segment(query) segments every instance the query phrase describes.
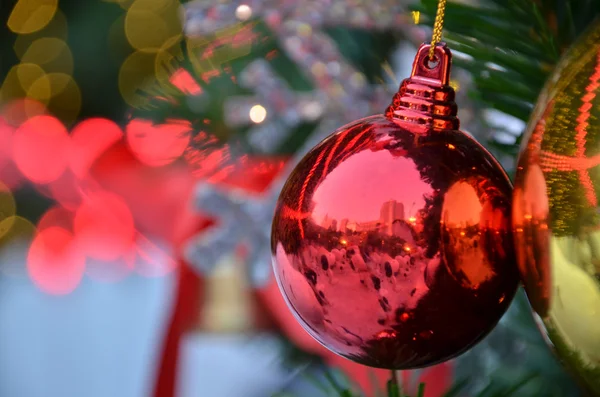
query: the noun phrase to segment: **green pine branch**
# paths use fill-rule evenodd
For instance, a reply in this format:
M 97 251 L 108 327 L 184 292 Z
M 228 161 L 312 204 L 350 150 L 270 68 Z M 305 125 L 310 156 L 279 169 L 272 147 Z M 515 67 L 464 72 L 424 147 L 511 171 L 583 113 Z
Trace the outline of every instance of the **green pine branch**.
M 510 386 L 501 385 L 491 382 L 481 391 L 472 397 L 504 397 L 519 396 L 522 389 L 533 380 L 537 378 L 537 374 L 528 374 Z M 352 385 L 346 386 L 340 385 L 329 369 L 325 369 L 324 374 L 324 380 L 317 380 L 310 378 L 311 382 L 322 392 L 329 396 L 340 397 L 363 397 L 363 395 L 354 391 Z M 419 383 L 416 394 L 406 393 L 398 383 L 392 370 L 391 378 L 387 383 L 385 397 L 425 397 L 426 383 Z M 463 379 L 455 382 L 446 392 L 443 397 L 457 397 L 463 393 L 469 384 L 469 379 Z M 298 396 L 288 392 L 281 392 L 271 397 L 306 397 L 304 396 Z
M 521 120 L 527 121 L 546 80 L 563 54 L 577 38 L 600 14 L 600 2 L 595 0 L 483 0 L 477 5 L 469 5 L 450 1 L 447 6 L 444 39 L 455 52 L 465 54 L 467 57 L 455 56 L 455 65 L 466 70 L 472 75 L 474 82 L 473 99 L 484 107 L 495 109 Z M 422 12 L 424 23 L 432 25 L 437 7 L 437 0 L 421 0 L 414 10 Z M 497 142 L 492 142 L 497 148 L 508 154 L 515 155 L 520 141 L 513 145 L 503 145 Z

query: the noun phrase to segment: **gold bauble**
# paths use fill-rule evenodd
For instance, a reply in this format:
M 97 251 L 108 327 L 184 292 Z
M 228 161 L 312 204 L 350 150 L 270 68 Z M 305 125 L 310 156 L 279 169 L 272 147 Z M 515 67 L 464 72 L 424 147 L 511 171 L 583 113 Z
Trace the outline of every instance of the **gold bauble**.
M 518 262 L 529 300 L 558 356 L 592 396 L 600 396 L 600 166 L 600 22 L 596 22 L 565 55 L 541 95 L 524 139 L 524 144 L 519 160 L 514 192 L 513 223 Z

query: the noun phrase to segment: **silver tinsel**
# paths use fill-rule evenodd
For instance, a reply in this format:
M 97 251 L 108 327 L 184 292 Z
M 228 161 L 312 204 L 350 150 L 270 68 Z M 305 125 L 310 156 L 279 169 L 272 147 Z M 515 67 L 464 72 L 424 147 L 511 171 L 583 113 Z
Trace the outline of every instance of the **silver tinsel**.
M 234 251 L 241 243 L 245 244 L 248 252 L 247 265 L 248 275 L 251 285 L 258 287 L 264 286 L 271 280 L 270 251 L 270 228 L 272 218 L 280 191 L 287 178 L 295 166 L 302 158 L 309 151 L 336 127 L 330 122 L 323 122 L 320 127 L 288 163 L 286 167 L 277 180 L 273 182 L 267 192 L 259 196 L 253 196 L 242 190 L 227 188 L 205 182 L 199 183 L 195 197 L 195 203 L 202 212 L 211 214 L 218 219 L 218 225 L 199 235 L 189 241 L 185 249 L 186 258 L 195 265 L 198 270 L 205 274 L 212 272 L 220 259 L 229 252 Z
M 263 285 L 271 277 L 270 258 L 270 225 L 279 191 L 292 168 L 313 146 L 337 128 L 357 118 L 383 112 L 397 86 L 390 87 L 369 85 L 365 76 L 342 57 L 335 43 L 322 29 L 328 26 L 343 26 L 349 28 L 382 29 L 406 32 L 411 25 L 410 16 L 402 7 L 409 1 L 395 0 L 250 0 L 243 2 L 229 1 L 215 4 L 214 0 L 189 2 L 185 6 L 185 32 L 190 37 L 209 35 L 252 18 L 259 18 L 267 24 L 290 59 L 299 65 L 316 88 L 312 93 L 296 93 L 279 77 L 266 60 L 258 59 L 250 64 L 240 75 L 240 85 L 252 91 L 253 96 L 229 98 L 225 104 L 226 122 L 231 126 L 249 126 L 248 143 L 259 153 L 275 153 L 301 122 L 319 122 L 316 132 L 290 163 L 289 167 L 263 197 L 254 197 L 246 192 L 231 190 L 204 181 L 199 184 L 196 201 L 197 208 L 204 213 L 208 213 L 218 219 L 218 225 L 191 241 L 187 250 L 189 259 L 203 273 L 211 272 L 222 255 L 235 249 L 242 242 L 249 250 L 248 267 L 250 281 L 256 286 Z M 258 106 L 261 114 L 253 118 L 252 110 Z

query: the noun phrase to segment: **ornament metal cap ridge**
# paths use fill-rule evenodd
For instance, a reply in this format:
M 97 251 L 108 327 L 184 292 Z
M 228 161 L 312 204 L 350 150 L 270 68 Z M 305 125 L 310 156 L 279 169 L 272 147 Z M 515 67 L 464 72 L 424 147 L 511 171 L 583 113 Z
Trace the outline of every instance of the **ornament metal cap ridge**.
M 386 117 L 398 123 L 407 123 L 419 126 L 418 131 L 425 132 L 429 131 L 458 130 L 461 125 L 457 116 L 457 106 L 455 102 L 455 91 L 449 84 L 452 59 L 452 53 L 445 43 L 440 43 L 435 46 L 433 61 L 429 58 L 430 44 L 426 43 L 420 46 L 414 60 L 411 76 L 403 81 L 385 113 Z

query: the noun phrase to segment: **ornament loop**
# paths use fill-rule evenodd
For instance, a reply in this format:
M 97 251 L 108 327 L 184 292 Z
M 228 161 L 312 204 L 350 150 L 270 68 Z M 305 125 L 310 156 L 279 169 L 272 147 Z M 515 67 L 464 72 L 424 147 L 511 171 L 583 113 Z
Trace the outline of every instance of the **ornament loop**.
M 434 47 L 434 57 L 432 60 L 429 56 L 431 44 L 422 44 L 416 55 L 411 75 L 411 78 L 422 80 L 427 84 L 444 86 L 449 84 L 452 57 L 451 52 L 445 43 L 440 43 Z
M 391 104 L 385 112 L 386 116 L 398 122 L 409 123 L 422 132 L 448 130 L 459 130 L 459 121 L 457 117 L 457 107 L 454 101 L 455 93 L 449 84 L 451 64 L 451 53 L 444 42 L 435 46 L 434 59 L 429 58 L 430 44 L 424 44 L 419 48 L 414 61 L 411 77 L 403 81 Z

